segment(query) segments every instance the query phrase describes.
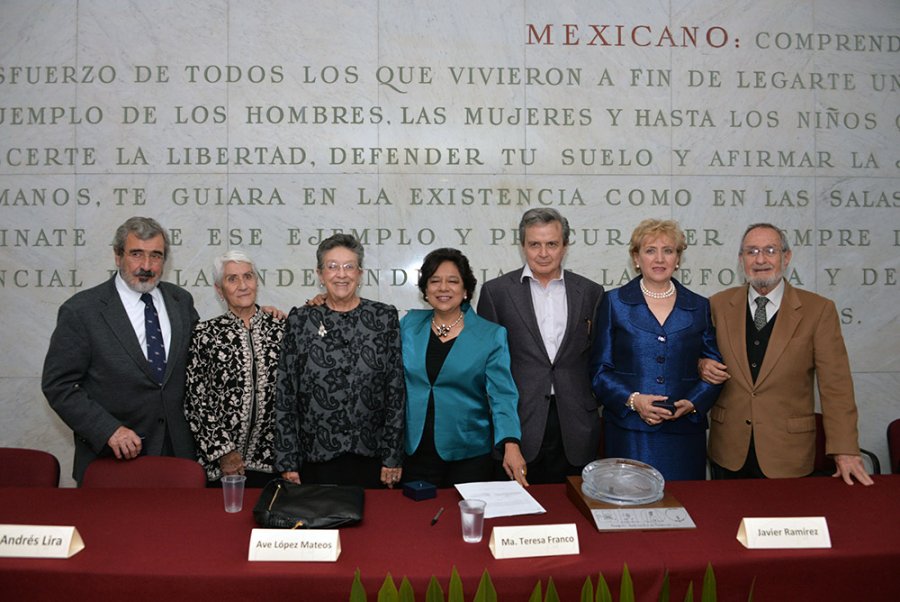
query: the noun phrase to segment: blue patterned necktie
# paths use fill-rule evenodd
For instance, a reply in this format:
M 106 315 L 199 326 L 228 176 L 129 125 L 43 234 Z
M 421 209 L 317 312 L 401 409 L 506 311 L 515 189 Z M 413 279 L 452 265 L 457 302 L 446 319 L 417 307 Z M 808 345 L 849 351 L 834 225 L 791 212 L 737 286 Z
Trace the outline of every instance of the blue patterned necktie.
M 766 311 L 765 307 L 769 300 L 764 296 L 760 296 L 755 301 L 757 305 L 754 315 L 754 324 L 758 332 L 759 331 L 766 327 L 767 321 Z
M 148 362 L 156 375 L 157 381 L 161 384 L 163 383 L 166 369 L 166 358 L 163 338 L 157 312 L 153 302 L 152 296 L 148 293 L 141 294 L 141 300 L 145 305 L 145 328 Z

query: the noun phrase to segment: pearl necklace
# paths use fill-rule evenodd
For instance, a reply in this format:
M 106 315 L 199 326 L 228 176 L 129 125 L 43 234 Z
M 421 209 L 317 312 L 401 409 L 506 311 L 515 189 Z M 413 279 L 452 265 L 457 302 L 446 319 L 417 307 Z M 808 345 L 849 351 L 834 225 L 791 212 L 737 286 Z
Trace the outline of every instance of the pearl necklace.
M 447 336 L 450 332 L 463 318 L 463 313 L 461 312 L 459 316 L 452 324 L 448 325 L 442 323 L 438 326 L 433 317 L 431 322 L 437 336 L 442 338 Z
M 641 290 L 644 295 L 653 299 L 665 299 L 673 296 L 676 291 L 674 283 L 670 280 L 669 289 L 664 292 L 660 293 L 651 291 L 645 287 L 643 280 L 642 278 L 640 281 L 640 286 Z

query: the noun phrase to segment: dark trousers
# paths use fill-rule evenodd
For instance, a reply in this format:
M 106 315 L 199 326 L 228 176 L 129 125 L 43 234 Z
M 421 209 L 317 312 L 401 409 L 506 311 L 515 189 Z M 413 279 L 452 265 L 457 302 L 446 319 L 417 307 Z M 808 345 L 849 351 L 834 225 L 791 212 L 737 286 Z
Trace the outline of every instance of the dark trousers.
M 381 472 L 382 464 L 380 459 L 349 453 L 345 453 L 329 461 L 319 462 L 305 461 L 300 470 L 300 483 L 321 484 L 355 485 L 367 488 L 384 488 L 381 479 Z
M 760 467 L 756 455 L 754 438 L 751 433 L 750 443 L 747 457 L 743 466 L 736 471 L 732 471 L 721 466 L 710 460 L 710 476 L 712 480 L 735 479 L 756 479 L 767 478 Z M 808 476 L 831 476 L 815 471 Z
M 460 483 L 491 481 L 493 474 L 493 461 L 490 454 L 454 461 L 446 461 L 440 458 L 436 452 L 424 451 L 420 449 L 404 460 L 402 482 L 422 480 L 441 488 L 451 487 Z
M 584 467 L 570 464 L 565 454 L 555 395 L 551 395 L 545 430 L 540 450 L 537 455 L 527 466 L 527 480 L 531 484 L 564 483 L 567 476 L 580 476 Z M 504 478 L 508 478 L 503 472 L 501 466 L 501 472 Z

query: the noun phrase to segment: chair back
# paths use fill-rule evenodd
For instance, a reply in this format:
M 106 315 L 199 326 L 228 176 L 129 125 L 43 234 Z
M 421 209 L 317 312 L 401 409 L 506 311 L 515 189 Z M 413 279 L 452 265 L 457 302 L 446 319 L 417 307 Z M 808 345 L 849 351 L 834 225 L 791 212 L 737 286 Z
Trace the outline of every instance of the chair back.
M 54 455 L 46 451 L 20 448 L 10 448 L 2 447 L 0 451 L 0 487 L 58 487 L 60 474 L 60 464 Z
M 891 473 L 900 474 L 900 418 L 892 421 L 889 425 L 887 430 L 888 446 Z
M 131 460 L 118 460 L 114 458 L 98 458 L 88 465 L 81 483 L 81 487 L 100 488 L 202 488 L 206 486 L 206 473 L 198 462 L 183 458 L 159 456 L 141 456 Z

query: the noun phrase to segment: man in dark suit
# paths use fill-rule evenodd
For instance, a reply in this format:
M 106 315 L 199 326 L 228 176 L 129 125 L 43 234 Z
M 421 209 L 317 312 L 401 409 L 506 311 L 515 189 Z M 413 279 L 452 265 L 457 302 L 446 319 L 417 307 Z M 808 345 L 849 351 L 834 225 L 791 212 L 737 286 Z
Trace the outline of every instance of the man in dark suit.
M 603 286 L 562 268 L 570 233 L 569 222 L 554 209 L 538 208 L 526 212 L 519 223 L 519 235 L 526 261 L 524 267 L 487 282 L 482 287 L 478 304 L 478 314 L 505 327 L 508 333 L 512 373 L 519 392 L 518 411 L 522 428 L 521 450 L 527 463 L 527 478 L 530 483 L 562 482 L 569 475 L 579 475 L 583 466 L 599 456 L 600 422 L 597 402 L 593 396 L 589 368 L 592 321 L 595 309 L 603 293 Z
M 785 233 L 769 223 L 749 225 L 742 239 L 739 256 L 748 284 L 720 292 L 709 299 L 723 363 L 707 359 L 700 362 L 702 378 L 714 384 L 727 383 L 710 413 L 709 454 L 713 478 L 775 478 L 807 476 L 813 472 L 816 435 L 814 382 L 818 388 L 824 423 L 827 453 L 834 458 L 838 476 L 851 485 L 854 478 L 867 486 L 873 482 L 863 465 L 858 445 L 857 412 L 848 356 L 841 333 L 839 317 L 833 302 L 816 294 L 792 287 L 783 277 L 792 255 Z
M 87 465 L 99 456 L 112 456 L 127 461 L 142 455 L 166 455 L 195 459 L 194 442 L 186 421 L 183 408 L 186 363 L 192 329 L 199 317 L 188 292 L 172 284 L 160 282 L 169 250 L 167 234 L 154 219 L 133 216 L 118 228 L 113 242 L 114 258 L 119 273 L 105 283 L 76 294 L 60 307 L 57 324 L 51 339 L 43 370 L 42 389 L 51 406 L 73 431 L 75 444 L 73 476 L 80 483 Z

